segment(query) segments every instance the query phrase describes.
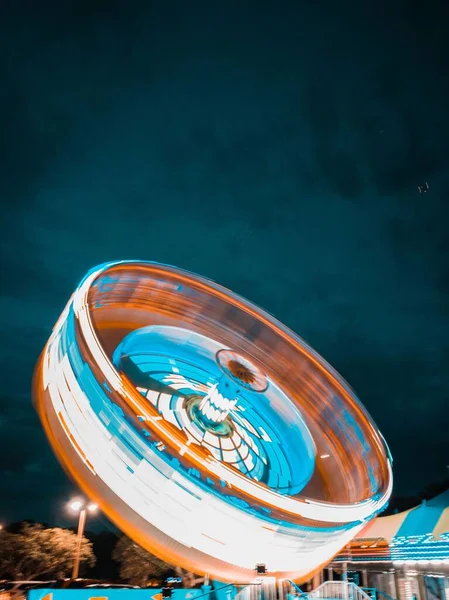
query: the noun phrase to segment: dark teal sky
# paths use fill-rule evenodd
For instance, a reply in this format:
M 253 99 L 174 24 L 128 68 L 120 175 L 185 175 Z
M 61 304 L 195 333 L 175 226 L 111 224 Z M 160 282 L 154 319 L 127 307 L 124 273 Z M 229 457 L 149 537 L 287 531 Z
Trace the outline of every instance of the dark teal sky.
M 442 2 L 366 2 L 146 1 L 80 0 L 76 2 L 5 0 L 0 7 L 0 133 L 1 260 L 0 519 L 54 519 L 71 488 L 52 456 L 31 405 L 30 384 L 34 363 L 67 299 L 82 275 L 91 267 L 106 260 L 136 258 L 166 262 L 204 274 L 260 304 L 300 334 L 344 375 L 376 419 L 395 456 L 396 493 L 409 494 L 446 475 L 449 462 L 449 318 L 448 235 L 449 167 L 449 70 L 448 5 Z M 430 191 L 422 196 L 416 187 L 427 180 Z

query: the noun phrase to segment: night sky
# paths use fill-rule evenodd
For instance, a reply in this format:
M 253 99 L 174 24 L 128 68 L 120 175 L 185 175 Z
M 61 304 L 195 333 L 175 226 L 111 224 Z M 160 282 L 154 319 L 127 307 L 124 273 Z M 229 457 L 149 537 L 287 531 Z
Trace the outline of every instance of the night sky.
M 53 457 L 31 403 L 30 385 L 34 364 L 71 292 L 88 268 L 112 259 L 144 259 L 173 264 L 208 276 L 266 308 L 314 346 L 353 386 L 388 440 L 395 462 L 395 492 L 407 496 L 446 476 L 449 463 L 449 110 L 449 6 L 444 0 L 367 2 L 301 1 L 223 1 L 3 0 L 0 10 L 0 139 L 1 257 L 0 520 L 41 519 L 56 523 L 63 520 L 62 505 L 73 489 Z M 417 186 L 427 181 L 431 189 L 420 195 Z

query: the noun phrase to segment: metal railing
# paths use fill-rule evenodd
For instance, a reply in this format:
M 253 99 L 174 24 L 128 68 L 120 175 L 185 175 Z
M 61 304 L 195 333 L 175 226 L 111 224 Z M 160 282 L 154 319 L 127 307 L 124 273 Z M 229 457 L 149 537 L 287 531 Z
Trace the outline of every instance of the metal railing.
M 287 583 L 290 585 L 295 598 L 299 598 L 302 600 L 308 600 L 308 593 L 307 593 L 300 588 L 296 583 L 290 580 L 287 580 Z
M 329 581 L 324 583 L 308 594 L 309 600 L 371 600 L 371 597 L 367 593 L 352 582 L 340 581 Z
M 376 590 L 376 600 L 379 600 L 379 597 L 383 598 L 385 600 L 397 600 L 387 593 L 381 590 L 377 589 Z
M 362 587 L 361 589 L 367 593 L 370 597 L 373 600 L 396 600 L 395 598 L 383 591 L 376 588 L 372 588 Z
M 377 588 L 374 588 L 362 587 L 363 591 L 364 591 L 370 596 L 371 600 L 377 600 L 378 592 Z

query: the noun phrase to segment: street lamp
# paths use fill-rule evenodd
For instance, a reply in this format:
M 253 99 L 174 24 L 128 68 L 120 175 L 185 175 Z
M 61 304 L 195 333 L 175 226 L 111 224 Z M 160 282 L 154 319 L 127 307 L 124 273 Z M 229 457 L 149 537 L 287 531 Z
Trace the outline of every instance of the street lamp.
M 87 517 L 87 513 L 94 513 L 98 510 L 98 506 L 94 503 L 87 503 L 83 500 L 75 499 L 70 502 L 68 506 L 71 511 L 79 514 L 77 533 L 77 539 L 76 550 L 72 573 L 72 579 L 77 579 L 79 575 L 80 558 L 82 541 Z

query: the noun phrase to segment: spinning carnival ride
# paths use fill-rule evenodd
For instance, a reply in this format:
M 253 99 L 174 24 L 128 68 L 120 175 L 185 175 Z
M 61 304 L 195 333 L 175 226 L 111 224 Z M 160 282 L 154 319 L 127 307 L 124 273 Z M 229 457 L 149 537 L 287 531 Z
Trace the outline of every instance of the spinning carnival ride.
M 386 506 L 392 486 L 391 461 L 385 441 L 354 393 L 338 374 L 297 336 L 264 311 L 213 282 L 174 267 L 144 262 L 117 262 L 103 265 L 88 273 L 67 304 L 39 360 L 34 377 L 34 396 L 39 416 L 58 459 L 87 496 L 131 539 L 168 562 L 223 581 L 246 582 L 253 580 L 255 564 L 265 563 L 269 575 L 302 581 L 334 556 L 368 521 Z

